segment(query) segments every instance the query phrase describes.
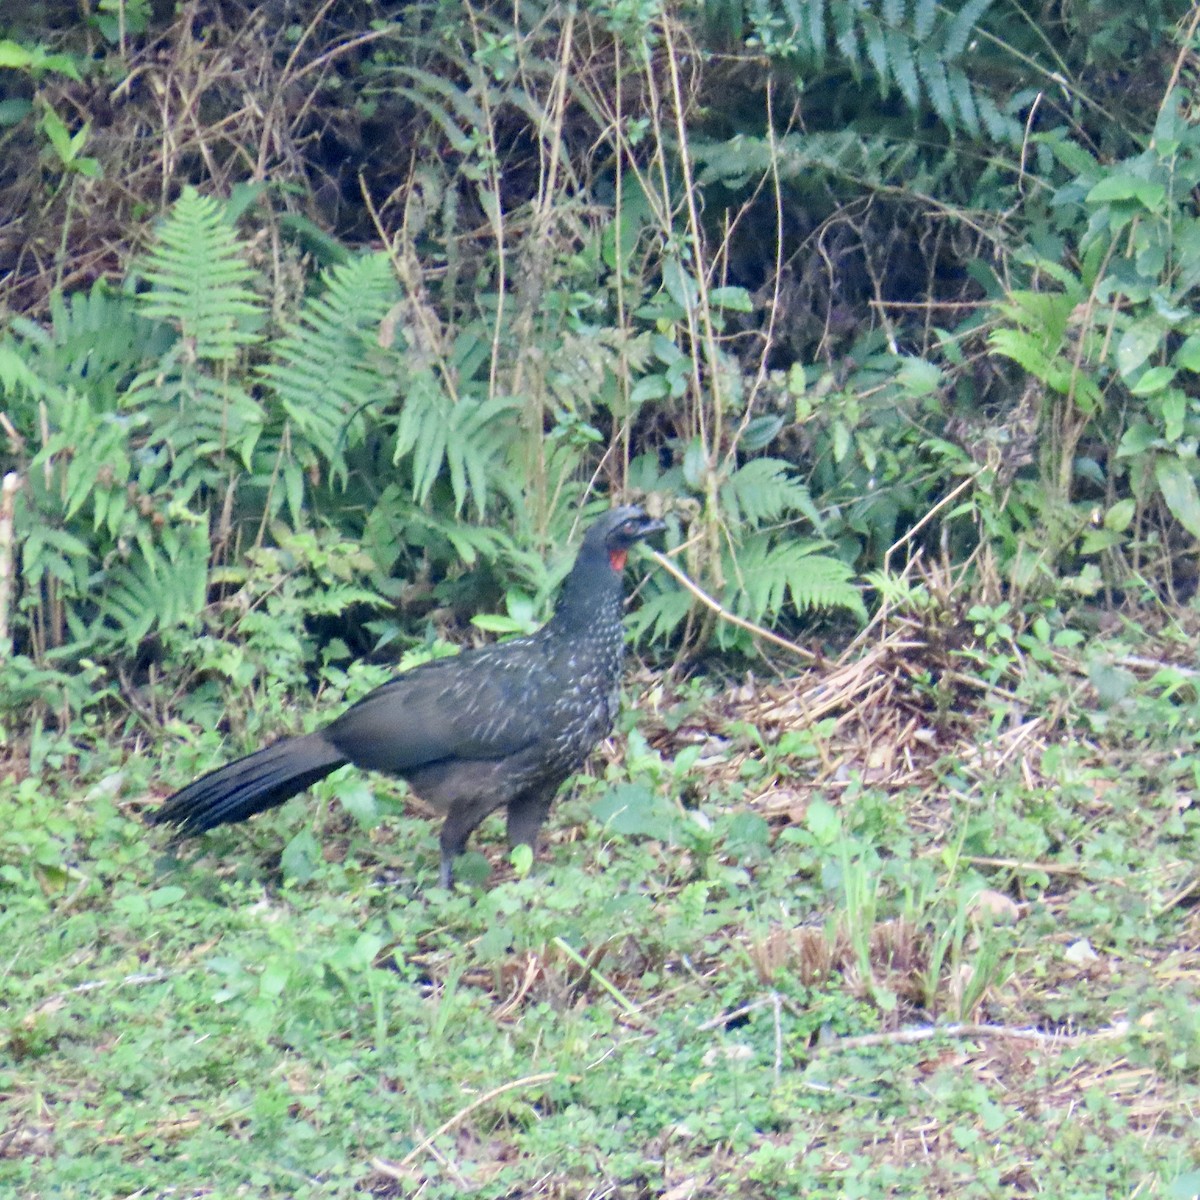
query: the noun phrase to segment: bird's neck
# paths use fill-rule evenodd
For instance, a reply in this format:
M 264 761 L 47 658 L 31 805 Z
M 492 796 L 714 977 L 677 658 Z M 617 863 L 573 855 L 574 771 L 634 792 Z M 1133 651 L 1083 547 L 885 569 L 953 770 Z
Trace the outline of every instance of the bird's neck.
M 602 551 L 592 554 L 581 554 L 564 582 L 551 623 L 557 629 L 571 631 L 620 622 L 623 593 L 622 577 L 609 562 L 607 554 Z

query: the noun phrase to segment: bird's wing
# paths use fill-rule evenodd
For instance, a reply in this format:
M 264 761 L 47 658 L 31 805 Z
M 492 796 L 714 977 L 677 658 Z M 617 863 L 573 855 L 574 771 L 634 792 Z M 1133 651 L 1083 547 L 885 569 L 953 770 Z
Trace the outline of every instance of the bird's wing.
M 546 702 L 555 688 L 537 654 L 524 654 L 511 643 L 432 662 L 405 673 L 374 690 L 335 720 L 323 733 L 345 757 L 361 767 L 397 773 L 448 759 L 494 759 L 506 757 L 534 744 L 547 730 Z

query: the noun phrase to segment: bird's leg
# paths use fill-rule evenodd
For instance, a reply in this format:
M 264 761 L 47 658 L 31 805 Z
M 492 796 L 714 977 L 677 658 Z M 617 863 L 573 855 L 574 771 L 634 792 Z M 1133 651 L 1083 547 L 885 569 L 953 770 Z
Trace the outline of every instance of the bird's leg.
M 453 861 L 465 851 L 469 836 L 485 817 L 497 806 L 487 798 L 481 801 L 455 803 L 450 809 L 441 830 L 439 839 L 441 852 L 439 876 L 439 886 L 449 889 L 453 883 Z
M 519 796 L 509 803 L 507 811 L 507 831 L 509 846 L 527 844 L 536 851 L 537 836 L 549 812 L 557 790 L 557 786 Z

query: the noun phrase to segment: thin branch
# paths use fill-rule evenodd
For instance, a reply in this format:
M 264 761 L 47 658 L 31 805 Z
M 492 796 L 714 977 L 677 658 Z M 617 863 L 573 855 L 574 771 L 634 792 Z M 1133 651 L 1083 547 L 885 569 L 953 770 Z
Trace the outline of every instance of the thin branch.
M 988 1037 L 1037 1042 L 1048 1045 L 1078 1046 L 1095 1042 L 1115 1040 L 1125 1036 L 1129 1029 L 1128 1022 L 1119 1022 L 1109 1028 L 1088 1033 L 1068 1034 L 1032 1029 L 1021 1029 L 1004 1026 L 966 1023 L 923 1027 L 835 1039 L 817 1046 L 818 1051 L 837 1051 L 875 1046 L 912 1044 L 940 1038 L 959 1038 Z
M 377 1157 L 372 1159 L 372 1166 L 383 1174 L 395 1179 L 404 1179 L 408 1168 L 427 1150 L 431 1148 L 436 1139 L 451 1131 L 472 1113 L 504 1093 L 557 1079 L 558 1071 L 550 1071 L 523 1077 L 499 1086 L 478 1097 L 456 1113 L 416 1146 L 396 1164 Z
M 665 555 L 648 547 L 647 553 L 694 596 L 724 620 L 797 655 L 814 664 L 821 662 L 821 656 L 761 626 L 733 614 L 695 583 Z

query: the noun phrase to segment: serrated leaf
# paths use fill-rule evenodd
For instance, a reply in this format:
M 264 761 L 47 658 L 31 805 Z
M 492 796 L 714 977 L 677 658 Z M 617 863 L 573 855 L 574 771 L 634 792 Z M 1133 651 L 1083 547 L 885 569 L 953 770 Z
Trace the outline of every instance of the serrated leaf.
M 947 25 L 941 48 L 948 60 L 961 56 L 966 48 L 969 39 L 984 14 L 995 0 L 968 0 Z
M 623 836 L 644 836 L 663 841 L 671 841 L 678 826 L 678 810 L 657 793 L 641 784 L 620 784 L 601 796 L 592 806 L 592 817 L 607 828 Z
M 808 489 L 793 476 L 790 464 L 780 459 L 765 457 L 749 460 L 736 470 L 722 485 L 719 491 L 721 505 L 730 524 L 736 527 L 753 528 L 793 512 L 801 512 L 807 515 L 814 525 L 818 524 L 819 516 Z
M 281 867 L 285 877 L 302 885 L 310 881 L 322 859 L 320 847 L 310 830 L 304 828 L 288 842 L 281 855 Z
M 1118 173 L 1107 176 L 1094 185 L 1085 197 L 1088 204 L 1098 204 L 1119 201 L 1135 200 L 1150 211 L 1157 211 L 1163 206 L 1166 196 L 1166 187 L 1161 183 L 1148 180 L 1126 173 Z
M 915 0 L 913 19 L 913 32 L 915 40 L 919 44 L 924 43 L 932 32 L 936 21 L 938 5 L 936 0 Z

